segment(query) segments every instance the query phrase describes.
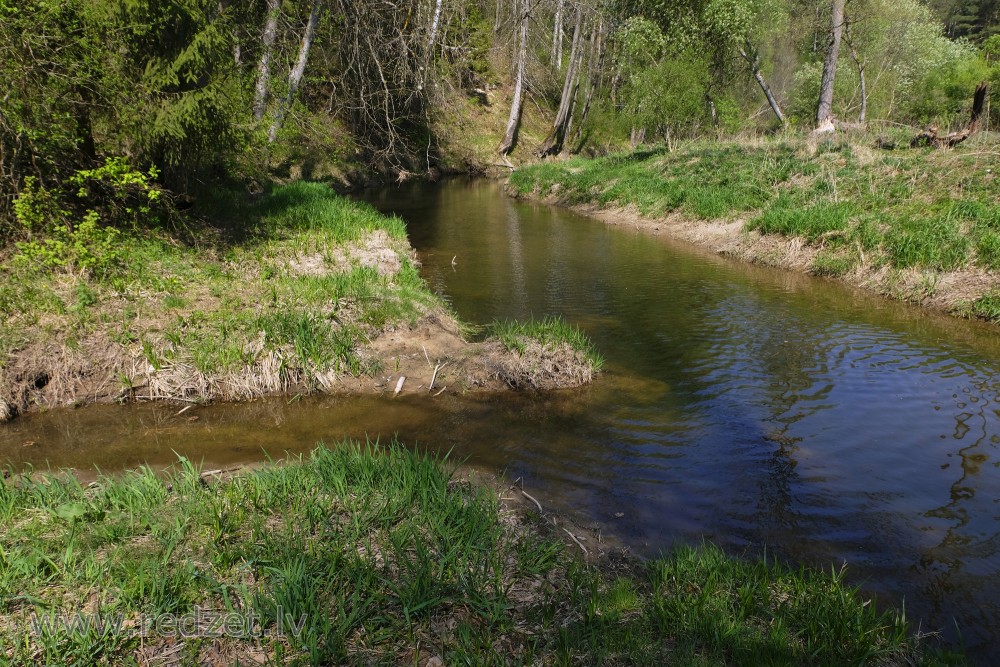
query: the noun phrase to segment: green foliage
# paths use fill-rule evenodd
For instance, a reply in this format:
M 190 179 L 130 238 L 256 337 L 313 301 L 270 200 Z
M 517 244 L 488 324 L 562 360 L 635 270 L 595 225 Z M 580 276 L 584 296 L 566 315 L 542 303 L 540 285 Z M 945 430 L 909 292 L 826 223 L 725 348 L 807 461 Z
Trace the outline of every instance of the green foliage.
M 86 489 L 69 475 L 19 475 L 0 479 L 0 520 L 9 528 L 0 535 L 0 595 L 7 620 L 0 635 L 12 664 L 129 664 L 149 642 L 138 630 L 154 634 L 164 626 L 134 627 L 136 620 L 200 610 L 203 618 L 240 620 L 241 635 L 224 638 L 229 656 L 267 655 L 282 663 L 341 664 L 359 658 L 381 664 L 411 663 L 416 652 L 427 651 L 462 664 L 712 664 L 752 662 L 756 664 L 933 664 L 937 656 L 914 639 L 902 613 L 880 610 L 845 581 L 844 570 L 816 571 L 789 568 L 766 559 L 734 559 L 715 547 L 681 548 L 643 565 L 616 563 L 613 573 L 588 565 L 529 521 L 514 528 L 499 506 L 496 492 L 472 479 L 456 479 L 451 462 L 400 446 L 345 442 L 219 480 L 183 457 L 162 476 L 146 467 L 114 477 L 102 475 Z M 193 663 L 217 655 L 219 641 L 184 634 L 173 640 Z M 96 601 L 96 613 L 70 616 Z
M 158 218 L 163 209 L 162 191 L 153 182 L 158 174 L 154 167 L 145 173 L 132 169 L 125 158 L 107 158 L 104 165 L 98 168 L 78 170 L 68 176 L 63 188 L 47 188 L 34 177 L 28 177 L 13 204 L 15 219 L 19 225 L 16 262 L 48 271 L 60 269 L 86 271 L 105 278 L 115 271 L 123 258 L 120 227 L 128 227 L 134 230 Z
M 625 80 L 622 90 L 622 110 L 630 117 L 633 127 L 646 128 L 652 133 L 667 135 L 692 130 L 704 121 L 707 111 L 704 100 L 708 82 L 708 72 L 706 60 L 692 49 L 677 53 L 667 37 L 656 23 L 640 17 L 632 17 L 626 21 L 619 33 L 621 44 L 618 60 L 618 67 Z
M 18 255 L 14 257 L 15 262 L 45 270 L 67 269 L 88 271 L 103 276 L 111 272 L 122 258 L 119 242 L 120 231 L 114 228 L 99 226 L 99 215 L 92 210 L 86 213 L 83 218 L 75 223 L 70 222 L 54 223 L 36 238 L 17 242 Z M 28 230 L 44 214 L 38 199 L 29 185 L 22 194 L 22 199 L 27 194 L 27 201 L 19 200 L 19 212 L 28 210 L 24 217 L 17 216 Z

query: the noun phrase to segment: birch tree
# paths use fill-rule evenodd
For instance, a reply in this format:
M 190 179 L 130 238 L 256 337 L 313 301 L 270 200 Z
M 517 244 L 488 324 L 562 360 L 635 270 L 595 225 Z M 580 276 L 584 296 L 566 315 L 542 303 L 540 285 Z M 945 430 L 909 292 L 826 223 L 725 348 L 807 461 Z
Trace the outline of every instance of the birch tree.
M 267 11 L 264 28 L 261 40 L 261 51 L 256 82 L 253 109 L 254 118 L 259 122 L 263 119 L 265 113 L 270 83 L 270 66 L 273 48 L 277 32 L 277 27 L 280 10 L 280 0 L 267 0 Z
M 515 81 L 510 113 L 504 138 L 498 148 L 498 153 L 505 158 L 516 145 L 523 106 L 523 94 L 524 90 L 530 15 L 530 0 L 521 0 L 518 17 L 518 28 L 516 44 L 515 71 Z
M 577 77 L 583 50 L 580 44 L 584 14 L 582 8 L 577 8 L 570 57 L 560 101 L 552 131 L 537 152 L 539 157 L 545 157 L 549 155 L 558 154 L 562 149 L 571 119 L 576 95 L 578 82 Z
M 313 0 L 310 16 L 304 31 L 296 61 L 289 75 L 288 92 L 282 104 L 276 109 L 274 120 L 269 131 L 268 137 L 270 144 L 275 141 L 286 114 L 293 102 L 307 65 L 309 54 L 323 7 L 323 0 Z

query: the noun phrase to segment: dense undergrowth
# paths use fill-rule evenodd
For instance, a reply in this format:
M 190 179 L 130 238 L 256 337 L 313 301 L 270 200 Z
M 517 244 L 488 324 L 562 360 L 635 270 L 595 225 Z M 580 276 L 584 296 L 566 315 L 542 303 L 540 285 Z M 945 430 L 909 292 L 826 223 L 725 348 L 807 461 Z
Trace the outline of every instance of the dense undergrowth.
M 601 569 L 585 563 L 558 541 L 539 535 L 540 524 L 500 506 L 496 490 L 455 476 L 450 463 L 400 447 L 344 443 L 218 480 L 183 458 L 164 476 L 146 468 L 84 486 L 72 476 L 23 474 L 0 480 L 0 520 L 7 527 L 0 535 L 0 663 L 136 665 L 169 655 L 175 664 L 402 664 L 424 664 L 436 656 L 445 664 L 830 664 L 932 664 L 947 657 L 928 653 L 897 612 L 880 612 L 843 581 L 843 571 L 790 570 L 774 562 L 737 560 L 712 547 L 686 548 L 653 562 Z
M 659 217 L 674 213 L 696 220 L 744 220 L 745 229 L 799 238 L 820 250 L 810 267 L 815 273 L 840 276 L 859 268 L 921 269 L 933 272 L 963 270 L 1000 271 L 1000 206 L 997 202 L 996 170 L 1000 168 L 1000 155 L 990 148 L 990 137 L 952 150 L 882 150 L 868 142 L 841 140 L 814 142 L 778 139 L 753 142 L 698 142 L 680 146 L 677 150 L 652 149 L 588 160 L 580 158 L 531 166 L 514 172 L 509 183 L 520 194 L 553 194 L 566 203 L 595 203 L 602 206 L 631 206 L 644 216 Z M 973 313 L 996 319 L 998 292 L 990 293 L 967 305 Z

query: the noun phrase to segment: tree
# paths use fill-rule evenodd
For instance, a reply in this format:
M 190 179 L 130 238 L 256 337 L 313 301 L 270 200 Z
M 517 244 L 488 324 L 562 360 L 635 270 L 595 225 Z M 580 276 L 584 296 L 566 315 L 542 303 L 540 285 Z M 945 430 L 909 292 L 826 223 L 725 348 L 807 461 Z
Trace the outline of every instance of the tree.
M 283 103 L 276 109 L 274 119 L 268 134 L 268 139 L 270 143 L 274 142 L 288 109 L 291 107 L 305 71 L 311 48 L 316 32 L 323 6 L 323 0 L 313 0 L 309 17 L 304 30 L 298 55 L 294 66 L 289 74 L 288 91 Z
M 817 131 L 831 131 L 833 127 L 833 103 L 834 87 L 841 40 L 845 25 L 845 19 L 844 15 L 846 0 L 833 0 L 832 6 L 828 50 L 825 56 L 816 117 Z
M 549 155 L 558 154 L 562 149 L 572 116 L 578 82 L 577 78 L 583 53 L 581 46 L 582 25 L 584 16 L 582 8 L 577 8 L 569 63 L 567 69 L 559 105 L 552 129 L 549 135 L 537 152 L 539 157 L 545 157 Z
M 516 145 L 521 116 L 523 108 L 523 94 L 525 83 L 525 76 L 530 16 L 530 9 L 529 0 L 522 0 L 518 17 L 518 28 L 516 44 L 515 69 L 515 80 L 510 112 L 504 137 L 497 150 L 501 156 L 506 157 Z
M 262 120 L 265 114 L 270 82 L 270 63 L 274 44 L 277 33 L 277 27 L 280 10 L 280 0 L 266 0 L 267 6 L 265 25 L 261 40 L 261 50 L 255 92 L 253 111 L 254 117 L 258 122 Z

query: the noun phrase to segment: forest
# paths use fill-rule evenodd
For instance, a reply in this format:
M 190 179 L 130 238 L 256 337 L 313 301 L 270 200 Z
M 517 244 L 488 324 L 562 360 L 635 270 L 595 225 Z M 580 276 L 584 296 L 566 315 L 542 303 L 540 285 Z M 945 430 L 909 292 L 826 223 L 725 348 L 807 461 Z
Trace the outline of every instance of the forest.
M 1000 437 L 996 326 L 1000 321 L 1000 213 L 995 180 L 1000 170 L 1000 5 L 987 0 L 0 0 L 0 514 L 0 664 L 678 664 L 962 664 L 1000 651 L 995 456 Z M 219 618 L 235 620 L 236 632 L 216 633 Z
M 37 250 L 50 265 L 92 261 L 113 230 L 147 228 L 184 218 L 199 191 L 225 183 L 258 191 L 272 178 L 302 177 L 361 182 L 365 173 L 395 179 L 457 171 L 478 173 L 495 165 L 519 164 L 562 152 L 599 154 L 633 145 L 811 130 L 834 118 L 840 127 L 864 127 L 876 134 L 914 133 L 929 126 L 952 132 L 967 124 L 975 88 L 984 81 L 994 97 L 1000 75 L 997 5 L 989 0 L 833 0 L 620 0 L 577 2 L 566 0 L 399 0 L 395 2 L 196 0 L 162 3 L 151 0 L 1 0 L 0 13 L 0 238 Z M 987 103 L 980 125 L 986 129 L 1000 121 L 1000 106 Z

